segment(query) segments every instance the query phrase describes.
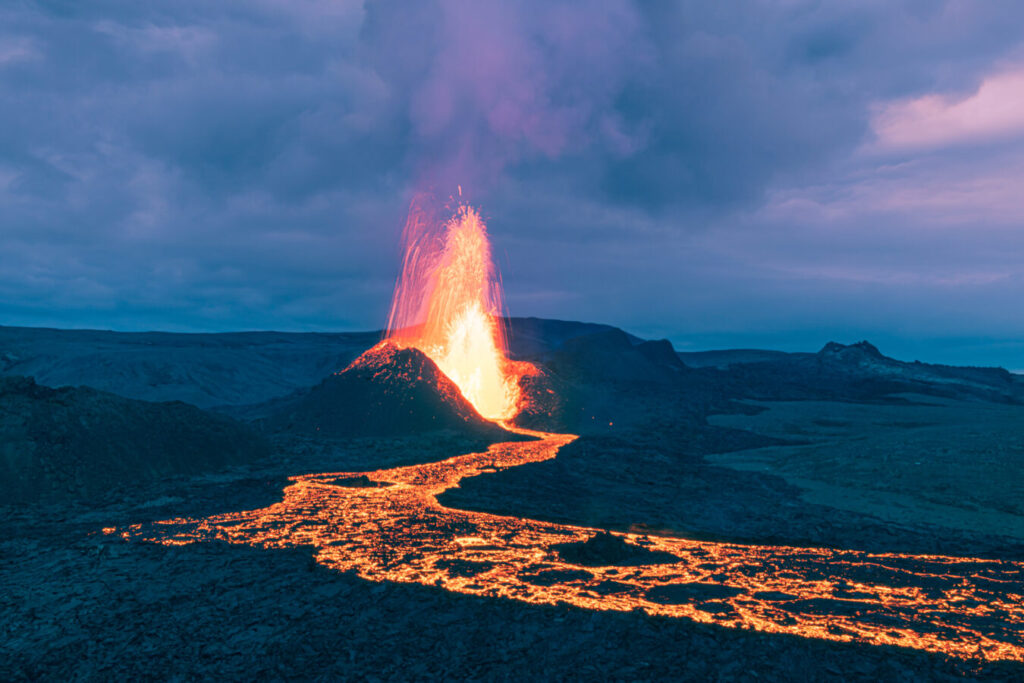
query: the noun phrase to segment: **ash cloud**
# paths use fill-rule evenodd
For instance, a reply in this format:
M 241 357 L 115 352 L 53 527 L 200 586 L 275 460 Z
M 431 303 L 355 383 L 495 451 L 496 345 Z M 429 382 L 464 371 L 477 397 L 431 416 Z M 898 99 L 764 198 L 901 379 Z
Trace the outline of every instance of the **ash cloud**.
M 490 191 L 508 166 L 524 161 L 556 159 L 595 146 L 627 153 L 641 144 L 642 125 L 629 129 L 613 105 L 633 73 L 649 66 L 651 55 L 641 16 L 629 1 L 607 0 L 588 4 L 584 14 L 579 6 L 539 1 L 516 3 L 483 3 L 460 0 L 440 0 L 424 3 L 381 2 L 369 5 L 360 43 L 372 68 L 386 79 L 409 126 L 410 170 L 415 183 L 451 188 L 456 184 Z

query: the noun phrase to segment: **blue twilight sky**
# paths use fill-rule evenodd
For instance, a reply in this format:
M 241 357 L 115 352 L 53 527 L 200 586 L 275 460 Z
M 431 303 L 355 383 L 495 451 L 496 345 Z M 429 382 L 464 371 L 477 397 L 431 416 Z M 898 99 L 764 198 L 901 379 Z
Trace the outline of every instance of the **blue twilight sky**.
M 523 1 L 169 0 L 14 0 L 0 4 L 0 324 L 174 330 L 345 330 L 381 327 L 399 260 L 398 238 L 411 194 L 424 188 L 450 194 L 458 183 L 488 219 L 511 314 L 611 322 L 643 336 L 670 337 L 680 349 L 744 346 L 813 350 L 829 340 L 869 339 L 897 358 L 1024 367 L 1024 3 L 1007 1 L 753 0 L 746 2 Z

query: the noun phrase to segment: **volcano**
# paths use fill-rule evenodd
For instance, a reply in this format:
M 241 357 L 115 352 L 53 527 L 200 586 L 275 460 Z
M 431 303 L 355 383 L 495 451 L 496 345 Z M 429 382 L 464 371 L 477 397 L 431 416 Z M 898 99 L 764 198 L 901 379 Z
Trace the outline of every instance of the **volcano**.
M 456 386 L 425 353 L 414 347 L 400 347 L 391 341 L 383 341 L 365 352 L 343 371 L 328 377 L 295 402 L 271 417 L 268 422 L 271 429 L 333 437 L 378 436 L 399 436 L 438 430 L 449 430 L 493 440 L 515 440 L 519 438 L 482 417 Z

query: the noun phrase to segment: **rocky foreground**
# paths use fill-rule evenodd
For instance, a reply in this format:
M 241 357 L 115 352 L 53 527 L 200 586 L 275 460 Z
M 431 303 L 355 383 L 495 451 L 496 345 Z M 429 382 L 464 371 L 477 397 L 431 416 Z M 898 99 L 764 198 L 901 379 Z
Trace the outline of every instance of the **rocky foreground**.
M 853 645 L 727 629 L 639 613 L 598 612 L 566 606 L 534 606 L 508 600 L 461 596 L 434 587 L 370 582 L 324 568 L 312 561 L 311 549 L 263 550 L 212 542 L 176 547 L 123 541 L 100 531 L 104 526 L 164 518 L 175 513 L 193 516 L 263 506 L 279 499 L 284 474 L 296 471 L 295 459 L 193 478 L 179 478 L 136 490 L 128 500 L 105 505 L 3 510 L 4 532 L 0 541 L 0 677 L 6 680 L 164 678 L 432 680 L 440 678 L 582 679 L 803 680 L 1019 680 L 1024 670 L 1017 664 L 968 661 L 899 648 Z M 410 444 L 399 442 L 352 442 L 347 449 L 303 457 L 318 469 L 348 469 L 369 459 L 397 462 Z M 582 562 L 607 561 L 609 550 L 599 542 L 580 550 Z M 435 456 L 449 444 L 438 442 L 423 453 Z
M 679 619 L 456 595 L 437 587 L 377 583 L 316 565 L 310 548 L 263 550 L 214 542 L 175 547 L 119 539 L 102 529 L 262 508 L 279 501 L 290 476 L 321 472 L 362 472 L 432 461 L 479 450 L 496 436 L 456 428 L 411 436 L 363 417 L 348 424 L 365 432 L 322 433 L 346 407 L 350 390 L 332 376 L 378 339 L 378 335 L 137 335 L 0 328 L 0 375 L 34 374 L 40 382 L 7 377 L 0 401 L 0 467 L 29 494 L 41 479 L 10 470 L 10 462 L 39 466 L 57 494 L 19 505 L 15 485 L 0 506 L 0 679 L 213 678 L 406 679 L 463 678 L 652 678 L 802 680 L 1024 680 L 1020 664 L 720 628 Z M 583 435 L 555 459 L 467 479 L 440 499 L 449 507 L 610 529 L 723 541 L 1021 560 L 1024 556 L 1021 497 L 1024 486 L 1024 382 L 997 368 L 954 368 L 893 360 L 869 344 L 830 344 L 816 353 L 788 354 L 754 351 L 675 354 L 668 342 L 645 342 L 608 326 L 529 319 L 510 320 L 513 358 L 539 364 L 536 389 L 550 398 L 523 419 L 531 426 Z M 636 561 L 601 537 L 589 545 L 564 549 L 564 558 L 585 569 L 598 562 Z M 182 399 L 233 416 L 233 420 L 185 404 L 133 401 Z M 45 384 L 89 384 L 106 389 L 49 389 Z M 394 394 L 363 393 L 363 399 L 392 401 Z M 354 478 L 341 485 L 372 488 L 373 481 Z M 1022 640 L 997 623 L 1003 638 Z M 994 584 L 994 597 L 1013 597 Z

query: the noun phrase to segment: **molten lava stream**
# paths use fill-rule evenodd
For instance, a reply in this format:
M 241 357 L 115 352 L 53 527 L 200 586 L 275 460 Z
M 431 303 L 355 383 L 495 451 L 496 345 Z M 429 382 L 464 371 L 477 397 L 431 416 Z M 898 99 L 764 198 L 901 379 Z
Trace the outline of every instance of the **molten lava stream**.
M 589 566 L 567 561 L 564 547 L 590 539 L 599 530 L 446 508 L 436 498 L 464 478 L 555 457 L 560 448 L 577 437 L 513 429 L 541 440 L 495 444 L 483 453 L 468 454 L 433 463 L 361 473 L 328 473 L 293 477 L 280 503 L 259 510 L 133 526 L 122 532 L 123 537 L 171 545 L 216 540 L 267 548 L 315 545 L 317 562 L 342 571 L 353 570 L 366 580 L 417 583 L 460 593 L 513 599 L 536 604 L 569 603 L 586 609 L 623 611 L 639 608 L 650 614 L 807 637 L 905 646 L 967 658 L 1024 660 L 1024 563 L 979 559 L 720 543 L 616 533 L 616 537 L 658 557 L 658 564 Z M 337 480 L 362 474 L 385 485 L 380 488 L 351 488 L 335 484 Z M 998 582 L 1004 593 L 994 597 L 990 587 Z
M 964 657 L 1024 661 L 1024 562 L 706 542 L 618 533 L 597 539 L 643 561 L 617 565 L 586 560 L 596 529 L 444 508 L 436 498 L 464 478 L 553 458 L 575 435 L 533 432 L 505 425 L 509 430 L 538 440 L 494 444 L 485 452 L 457 456 L 438 462 L 359 473 L 327 473 L 293 477 L 280 502 L 263 509 L 132 526 L 120 532 L 124 538 L 174 545 L 215 539 L 265 548 L 316 546 L 316 561 L 334 569 L 353 570 L 368 581 L 418 583 L 464 594 L 498 597 L 538 604 L 567 603 L 591 610 L 643 610 L 649 614 L 823 639 L 897 645 Z M 448 222 L 437 222 L 414 204 L 405 232 L 406 254 L 389 321 L 389 339 L 425 351 L 485 418 L 508 419 L 519 404 L 518 373 L 526 367 L 508 362 L 500 325 L 500 296 L 483 222 L 474 210 L 462 206 Z M 363 475 L 381 486 L 355 488 L 339 485 L 339 479 Z

